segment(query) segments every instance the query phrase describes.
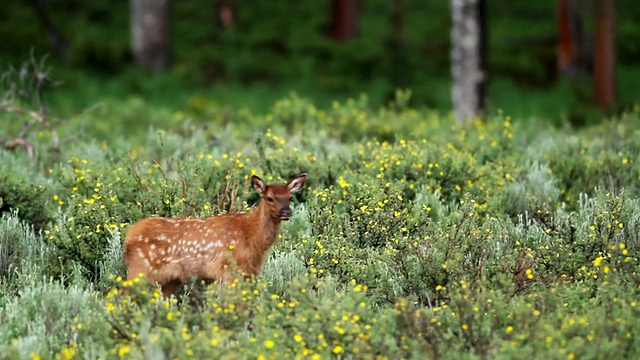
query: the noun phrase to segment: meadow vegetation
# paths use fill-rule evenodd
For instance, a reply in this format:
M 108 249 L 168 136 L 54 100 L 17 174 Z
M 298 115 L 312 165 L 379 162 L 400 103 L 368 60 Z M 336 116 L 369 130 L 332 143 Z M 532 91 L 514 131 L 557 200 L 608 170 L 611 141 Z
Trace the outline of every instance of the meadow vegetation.
M 59 154 L 50 151 L 52 133 L 45 128 L 28 136 L 37 153 L 32 159 L 20 148 L 0 151 L 0 352 L 4 358 L 59 359 L 92 358 L 313 358 L 548 358 L 552 359 L 635 358 L 639 355 L 640 229 L 640 107 L 584 128 L 553 127 L 532 118 L 512 118 L 507 110 L 495 112 L 486 120 L 459 127 L 448 115 L 410 107 L 410 91 L 397 91 L 394 100 L 379 108 L 370 107 L 365 96 L 334 101 L 324 107 L 296 94 L 281 98 L 260 114 L 241 108 L 223 108 L 206 97 L 193 96 L 181 110 L 159 109 L 134 96 L 116 106 L 108 102 L 90 112 L 77 111 L 54 122 L 62 140 Z M 121 248 L 129 224 L 150 215 L 198 217 L 248 210 L 259 198 L 250 188 L 250 175 L 257 174 L 268 182 L 285 181 L 303 172 L 310 174 L 304 189 L 293 197 L 293 218 L 283 225 L 280 237 L 257 279 L 226 284 L 189 283 L 175 298 L 162 298 L 158 289 L 141 278 L 126 280 Z M 24 118 L 19 114 L 2 113 L 3 141 L 16 135 Z

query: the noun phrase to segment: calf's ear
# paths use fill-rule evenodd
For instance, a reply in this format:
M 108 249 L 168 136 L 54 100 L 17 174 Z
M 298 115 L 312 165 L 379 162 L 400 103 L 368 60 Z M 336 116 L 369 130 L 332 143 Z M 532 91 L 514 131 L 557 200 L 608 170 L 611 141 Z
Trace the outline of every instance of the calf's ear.
M 263 194 L 266 190 L 266 186 L 262 179 L 255 175 L 253 175 L 251 179 L 252 185 L 253 187 L 258 193 Z
M 300 190 L 304 184 L 306 179 L 307 175 L 306 173 L 303 173 L 288 183 L 287 186 L 290 192 L 296 192 Z

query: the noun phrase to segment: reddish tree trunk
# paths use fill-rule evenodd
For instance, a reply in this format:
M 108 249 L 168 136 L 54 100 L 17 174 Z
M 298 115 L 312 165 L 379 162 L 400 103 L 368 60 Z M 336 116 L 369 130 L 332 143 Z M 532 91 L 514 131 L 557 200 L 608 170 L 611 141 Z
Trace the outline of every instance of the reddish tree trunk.
M 597 19 L 593 77 L 594 83 L 594 93 L 596 102 L 603 110 L 607 110 L 611 108 L 615 101 L 615 17 L 614 0 L 596 0 L 596 15 Z
M 558 19 L 558 68 L 561 73 L 568 72 L 574 65 L 576 58 L 576 53 L 573 42 L 570 21 L 570 12 L 568 4 L 568 0 L 558 0 L 559 14 Z
M 223 29 L 227 29 L 232 27 L 234 23 L 234 6 L 235 0 L 219 0 L 219 10 L 218 17 L 220 25 Z
M 349 41 L 357 36 L 357 18 L 358 8 L 357 0 L 331 0 L 331 35 L 333 39 L 343 42 Z

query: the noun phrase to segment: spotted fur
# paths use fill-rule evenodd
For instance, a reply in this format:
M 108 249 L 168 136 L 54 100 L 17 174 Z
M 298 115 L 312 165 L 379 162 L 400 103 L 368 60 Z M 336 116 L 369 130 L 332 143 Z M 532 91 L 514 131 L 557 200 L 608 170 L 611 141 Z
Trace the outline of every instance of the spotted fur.
M 195 277 L 205 280 L 230 281 L 236 272 L 248 277 L 257 275 L 262 267 L 265 255 L 276 239 L 281 221 L 290 219 L 292 213 L 290 207 L 291 194 L 301 189 L 306 179 L 305 173 L 285 184 L 266 185 L 258 176 L 252 176 L 252 186 L 262 197 L 260 204 L 251 212 L 243 214 L 223 215 L 202 219 L 151 217 L 139 221 L 131 226 L 127 233 L 124 245 L 124 255 L 129 280 L 143 273 L 147 278 L 160 284 L 164 295 L 169 296 L 190 277 Z

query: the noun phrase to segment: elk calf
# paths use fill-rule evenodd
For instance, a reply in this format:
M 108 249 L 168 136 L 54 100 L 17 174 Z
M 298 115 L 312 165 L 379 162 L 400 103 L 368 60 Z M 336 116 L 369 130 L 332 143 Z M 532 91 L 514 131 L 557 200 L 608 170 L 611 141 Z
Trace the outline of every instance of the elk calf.
M 228 281 L 232 279 L 234 271 L 238 271 L 245 276 L 250 277 L 258 274 L 262 266 L 267 251 L 274 243 L 282 220 L 287 220 L 293 215 L 290 208 L 291 194 L 301 189 L 306 179 L 305 173 L 285 184 L 266 185 L 258 176 L 252 176 L 252 186 L 263 197 L 259 205 L 253 211 L 243 214 L 223 215 L 202 219 L 152 217 L 141 220 L 131 226 L 127 233 L 124 245 L 124 255 L 129 280 L 142 273 L 149 279 L 157 282 L 161 285 L 164 296 L 169 296 L 190 277 L 195 277 L 205 280 Z

